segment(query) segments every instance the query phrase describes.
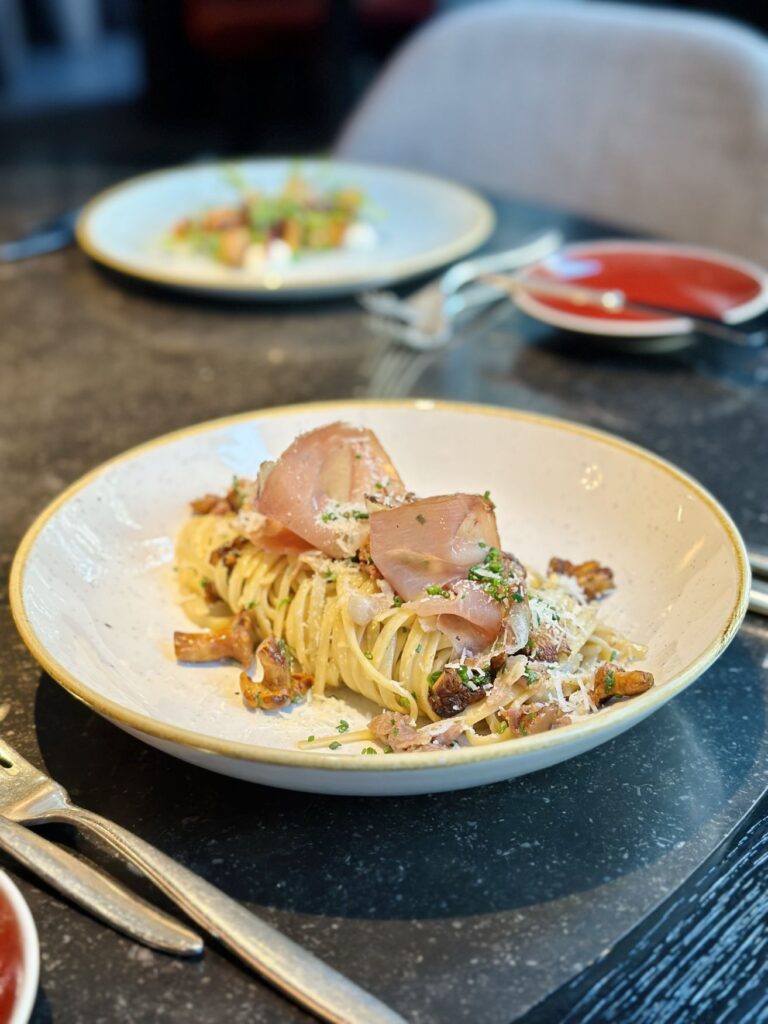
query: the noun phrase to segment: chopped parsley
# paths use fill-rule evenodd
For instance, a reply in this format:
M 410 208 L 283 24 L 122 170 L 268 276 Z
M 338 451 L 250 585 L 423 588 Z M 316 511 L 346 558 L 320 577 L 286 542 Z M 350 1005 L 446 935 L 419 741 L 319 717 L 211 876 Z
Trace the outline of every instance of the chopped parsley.
M 450 598 L 451 594 L 450 591 L 439 585 L 435 584 L 433 585 L 429 585 L 424 589 L 428 595 L 435 596 L 439 596 L 446 599 Z
M 329 749 L 334 750 L 340 748 L 342 745 L 339 741 L 333 740 L 329 745 Z
M 499 601 L 511 600 L 522 601 L 524 596 L 515 589 L 514 582 L 509 577 L 502 553 L 496 547 L 492 546 L 488 549 L 483 562 L 472 565 L 468 571 L 468 579 L 480 583 L 484 591 Z
M 315 737 L 314 735 L 310 735 L 309 737 L 308 735 L 306 742 L 310 743 L 315 741 Z
M 337 732 L 342 733 L 349 731 L 349 723 L 345 720 L 341 719 L 336 728 Z
M 361 753 L 365 755 L 375 755 L 379 752 L 374 748 L 369 746 L 364 748 Z
M 285 639 L 281 638 L 277 640 L 277 645 L 279 649 L 287 658 L 292 659 L 295 655 L 288 644 Z
M 463 685 L 469 689 L 474 690 L 487 684 L 490 680 L 490 673 L 481 669 L 468 668 L 466 665 L 459 665 L 455 671 Z
M 241 486 L 241 481 L 237 476 L 233 476 L 231 488 L 238 509 L 242 506 L 245 496 Z

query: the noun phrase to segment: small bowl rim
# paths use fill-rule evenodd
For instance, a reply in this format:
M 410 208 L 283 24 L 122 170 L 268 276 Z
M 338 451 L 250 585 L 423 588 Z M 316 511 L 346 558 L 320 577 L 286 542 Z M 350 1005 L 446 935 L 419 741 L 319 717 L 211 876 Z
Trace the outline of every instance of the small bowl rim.
M 0 868 L 0 890 L 6 897 L 13 910 L 21 934 L 22 950 L 22 967 L 21 986 L 17 992 L 11 1016 L 8 1024 L 27 1024 L 33 1010 L 38 988 L 40 959 L 38 934 L 32 914 L 20 890 L 8 873 Z

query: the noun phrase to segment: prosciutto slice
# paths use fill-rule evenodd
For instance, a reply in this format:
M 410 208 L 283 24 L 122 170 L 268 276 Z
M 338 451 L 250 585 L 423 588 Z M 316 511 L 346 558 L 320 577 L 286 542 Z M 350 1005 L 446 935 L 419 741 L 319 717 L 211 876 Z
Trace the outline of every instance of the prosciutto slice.
M 446 586 L 466 578 L 469 567 L 483 561 L 489 547 L 499 547 L 499 538 L 492 505 L 479 495 L 456 494 L 428 498 L 372 513 L 370 521 L 370 551 L 372 560 L 382 575 L 399 595 L 409 601 L 424 597 L 427 586 Z
M 300 435 L 261 479 L 256 502 L 257 510 L 330 557 L 344 558 L 355 553 L 367 532 L 368 514 L 365 508 L 365 494 L 372 493 L 397 498 L 404 494 L 404 486 L 387 453 L 371 430 L 336 422 Z
M 258 548 L 265 551 L 292 556 L 311 550 L 312 545 L 290 530 L 284 527 L 277 521 L 265 518 L 262 524 L 248 533 L 248 539 Z
M 499 634 L 507 609 L 503 604 L 485 592 L 479 584 L 465 578 L 451 585 L 448 599 L 438 596 L 429 596 L 408 603 L 404 607 L 422 616 L 437 616 L 437 628 L 451 638 L 457 651 L 465 651 L 471 654 L 477 654 L 489 647 Z

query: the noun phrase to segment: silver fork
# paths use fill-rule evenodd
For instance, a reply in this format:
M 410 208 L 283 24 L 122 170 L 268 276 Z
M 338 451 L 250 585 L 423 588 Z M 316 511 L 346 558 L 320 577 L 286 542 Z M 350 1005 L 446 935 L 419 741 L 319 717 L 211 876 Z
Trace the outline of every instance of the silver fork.
M 15 821 L 26 823 L 64 822 L 77 826 L 120 854 L 146 874 L 150 880 L 198 924 L 277 988 L 324 1020 L 338 1024 L 405 1024 L 402 1017 L 249 911 L 217 888 L 125 829 L 92 812 L 73 805 L 65 789 L 23 759 L 5 742 L 0 739 L 0 813 Z
M 65 896 L 117 930 L 153 949 L 181 956 L 195 956 L 203 952 L 203 943 L 199 936 L 146 902 L 86 862 L 20 824 L 0 815 L 0 849 L 37 875 Z
M 520 246 L 459 262 L 422 287 L 402 299 L 390 291 L 367 292 L 359 296 L 359 302 L 371 316 L 371 327 L 380 326 L 384 333 L 394 334 L 415 348 L 435 347 L 449 333 L 454 321 L 465 312 L 486 306 L 504 297 L 504 292 L 487 284 L 471 284 L 486 275 L 517 270 L 550 254 L 562 245 L 563 237 L 560 232 L 551 230 Z M 432 344 L 422 343 L 425 336 Z

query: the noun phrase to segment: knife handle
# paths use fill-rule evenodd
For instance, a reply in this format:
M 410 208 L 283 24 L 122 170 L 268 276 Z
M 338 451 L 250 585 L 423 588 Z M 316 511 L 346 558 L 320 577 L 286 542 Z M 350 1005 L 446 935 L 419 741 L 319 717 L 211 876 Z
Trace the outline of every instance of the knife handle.
M 64 821 L 82 828 L 111 847 L 146 874 L 153 883 L 194 921 L 274 986 L 324 1021 L 334 1024 L 405 1024 L 404 1019 L 377 999 L 251 912 L 247 908 L 165 854 L 120 826 L 90 811 L 69 805 L 46 812 L 45 819 Z
M 138 897 L 104 874 L 67 851 L 22 825 L 0 815 L 0 849 L 28 868 L 61 893 L 119 931 L 151 948 L 182 956 L 199 955 L 203 949 L 202 941 L 198 935 Z

